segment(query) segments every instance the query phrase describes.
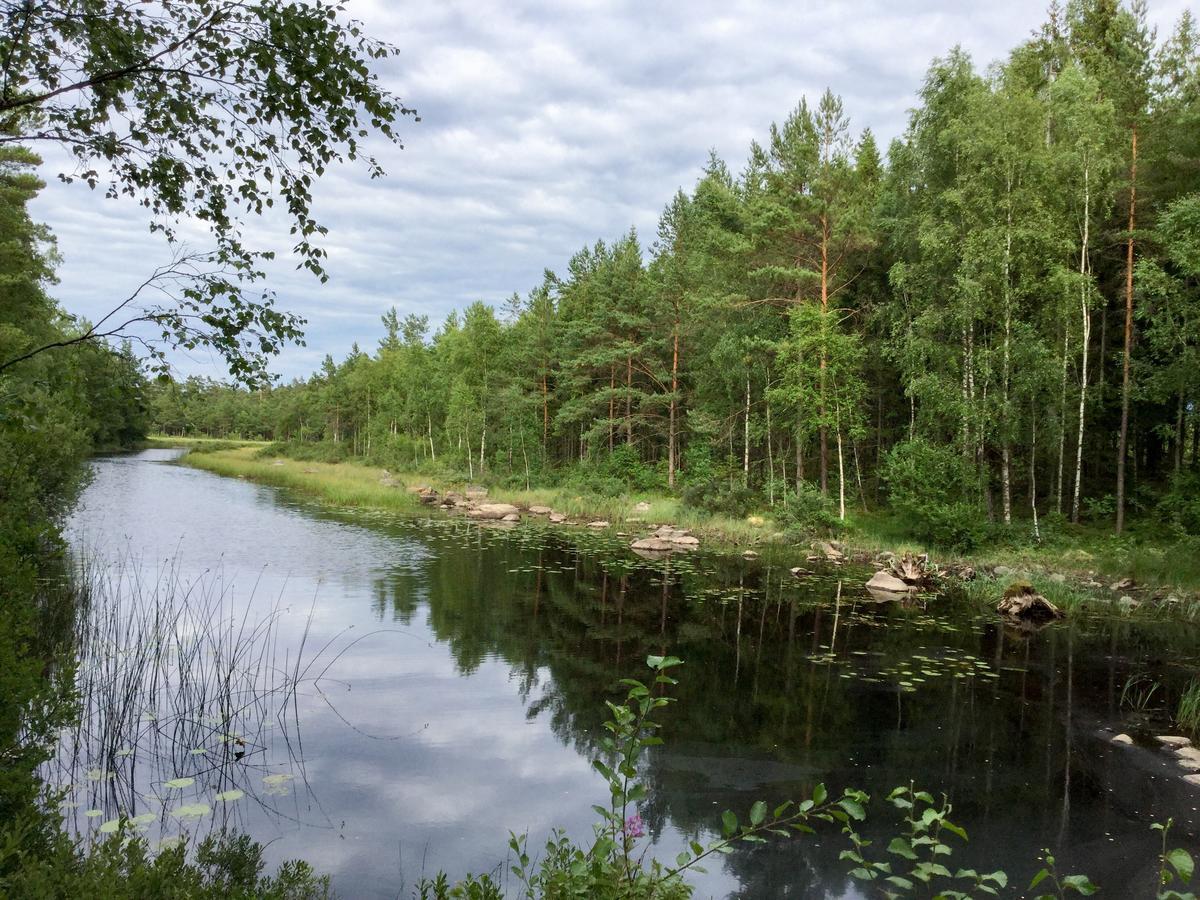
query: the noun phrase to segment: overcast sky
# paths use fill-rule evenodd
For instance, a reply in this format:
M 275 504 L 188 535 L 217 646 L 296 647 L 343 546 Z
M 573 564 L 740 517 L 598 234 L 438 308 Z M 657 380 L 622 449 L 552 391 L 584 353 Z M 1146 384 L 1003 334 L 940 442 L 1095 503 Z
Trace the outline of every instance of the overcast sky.
M 545 267 L 562 272 L 571 254 L 585 243 L 612 238 L 635 226 L 648 244 L 663 206 L 677 189 L 693 185 L 711 147 L 740 171 L 752 138 L 763 138 L 771 122 L 783 119 L 804 95 L 815 100 L 827 85 L 842 95 L 855 132 L 869 125 L 882 145 L 901 133 L 929 62 L 960 43 L 982 69 L 1029 35 L 1044 19 L 1045 0 L 1008 0 L 1002 3 L 902 0 L 845 3 L 721 2 L 445 2 L 407 3 L 349 0 L 350 13 L 403 52 L 380 70 L 386 86 L 420 111 L 422 122 L 401 124 L 405 148 L 379 147 L 388 178 L 374 181 L 353 165 L 327 174 L 316 193 L 315 215 L 328 226 L 329 282 L 323 285 L 286 262 L 270 274 L 281 306 L 307 317 L 307 347 L 287 349 L 273 368 L 286 378 L 311 373 L 326 352 L 342 358 L 355 340 L 372 350 L 382 331 L 378 318 L 388 307 L 428 314 L 433 323 L 478 298 L 492 303 L 536 286 Z M 56 295 L 71 312 L 97 319 L 171 254 L 160 238 L 149 234 L 140 207 L 56 182 L 52 159 L 44 172 L 48 185 L 33 214 L 53 227 L 63 259 Z M 290 246 L 285 221 L 273 218 L 247 223 L 248 244 L 285 253 Z M 1184 0 L 1151 0 L 1150 19 L 1165 33 L 1188 3 Z M 218 360 L 202 354 L 175 358 L 180 374 L 224 375 Z

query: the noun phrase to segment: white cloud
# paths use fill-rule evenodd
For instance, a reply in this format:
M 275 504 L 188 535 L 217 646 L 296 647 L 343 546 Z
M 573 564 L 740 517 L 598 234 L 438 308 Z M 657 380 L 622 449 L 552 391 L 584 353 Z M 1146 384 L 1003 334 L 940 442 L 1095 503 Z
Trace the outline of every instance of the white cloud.
M 856 130 L 870 125 L 883 145 L 901 132 L 930 60 L 960 43 L 982 68 L 1025 38 L 1043 20 L 1045 0 L 990 5 L 926 0 L 783 4 L 756 0 L 654 4 L 581 0 L 572 3 L 446 2 L 412 6 L 363 0 L 349 6 L 372 34 L 396 44 L 403 53 L 380 68 L 384 83 L 421 112 L 422 122 L 402 124 L 405 149 L 373 143 L 390 176 L 374 182 L 356 167 L 330 171 L 315 193 L 317 214 L 329 228 L 329 282 L 323 286 L 283 258 L 270 271 L 281 305 L 309 318 L 308 347 L 289 349 L 275 367 L 288 377 L 306 374 L 326 351 L 342 357 L 354 341 L 371 347 L 382 330 L 377 318 L 391 305 L 441 321 L 449 310 L 480 299 L 494 302 L 537 285 L 546 266 L 561 271 L 572 252 L 598 238 L 612 239 L 635 224 L 646 241 L 652 237 L 659 212 L 677 188 L 691 186 L 713 147 L 738 171 L 751 141 L 788 114 L 804 94 L 814 99 L 827 85 L 842 94 Z M 69 309 L 94 319 L 170 252 L 148 231 L 141 208 L 53 180 L 57 168 L 47 164 L 47 186 L 34 211 L 56 231 L 64 260 L 57 293 Z M 246 223 L 249 243 L 287 255 L 291 245 L 284 218 L 274 215 Z M 1185 0 L 1157 0 L 1150 17 L 1165 31 L 1185 7 Z M 219 376 L 218 367 L 204 355 L 179 361 L 181 370 Z

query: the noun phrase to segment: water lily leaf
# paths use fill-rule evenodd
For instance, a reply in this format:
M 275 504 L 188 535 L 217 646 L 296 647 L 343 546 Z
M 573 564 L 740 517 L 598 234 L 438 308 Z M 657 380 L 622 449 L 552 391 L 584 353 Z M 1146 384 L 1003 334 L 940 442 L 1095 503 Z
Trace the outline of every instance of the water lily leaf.
M 189 751 L 193 755 L 198 755 L 205 754 L 208 752 L 206 748 L 196 748 Z
M 135 826 L 142 826 L 153 822 L 157 818 L 157 814 L 152 812 L 147 812 L 133 817 L 128 821 Z
M 181 845 L 184 840 L 182 835 L 166 837 L 158 842 L 157 847 L 158 851 L 163 851 L 173 849 Z
M 120 824 L 120 818 L 115 819 L 111 819 L 104 822 L 99 826 L 99 832 L 105 834 L 115 833 L 118 829 Z
M 163 786 L 170 788 L 184 788 L 194 784 L 194 779 L 190 777 L 180 777 L 165 782 Z
M 235 801 L 244 797 L 244 792 L 239 789 L 233 789 L 216 794 L 214 798 L 215 800 L 223 802 L 230 802 Z
M 197 803 L 193 804 L 187 804 L 179 807 L 172 812 L 172 815 L 178 818 L 199 818 L 211 812 L 211 807 L 205 803 Z
M 127 757 L 133 755 L 133 748 L 123 748 L 116 751 L 115 756 L 118 757 Z
M 266 793 L 274 795 L 282 795 L 287 793 L 289 789 L 288 784 L 293 778 L 292 774 L 282 773 L 269 775 L 263 778 L 263 783 L 265 787 Z
M 89 809 L 83 814 L 89 818 L 94 818 L 103 815 L 103 811 L 100 809 Z

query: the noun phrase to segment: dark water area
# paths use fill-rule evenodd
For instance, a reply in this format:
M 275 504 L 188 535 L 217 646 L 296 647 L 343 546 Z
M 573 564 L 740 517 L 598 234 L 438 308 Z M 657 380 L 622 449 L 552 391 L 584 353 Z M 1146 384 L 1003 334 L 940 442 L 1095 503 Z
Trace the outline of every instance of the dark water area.
M 831 570 L 801 581 L 787 571 L 803 561 L 798 550 L 751 560 L 703 553 L 656 562 L 638 558 L 616 535 L 487 528 L 456 519 L 424 519 L 323 510 L 278 490 L 174 465 L 170 450 L 96 460 L 95 477 L 70 525 L 72 545 L 105 566 L 114 600 L 94 610 L 87 659 L 102 674 L 87 681 L 85 722 L 67 734 L 47 779 L 70 789 L 66 809 L 81 837 L 96 834 L 118 815 L 139 816 L 151 842 L 222 827 L 243 829 L 267 846 L 270 862 L 301 856 L 331 876 L 342 897 L 408 897 L 420 876 L 504 870 L 508 832 L 528 832 L 535 848 L 558 826 L 579 839 L 591 834 L 592 804 L 607 802 L 607 786 L 591 766 L 608 699 L 621 697 L 620 678 L 644 676 L 646 655 L 669 652 L 684 659 L 673 704 L 662 716 L 664 745 L 649 752 L 644 775 L 650 795 L 642 810 L 654 854 L 671 859 L 688 839 L 716 837 L 722 809 L 807 796 L 818 782 L 871 792 L 867 837 L 899 833 L 898 818 L 882 799 L 893 787 L 910 782 L 953 801 L 953 819 L 970 833 L 949 867 L 1005 868 L 1013 885 L 1027 885 L 1043 848 L 1053 848 L 1064 871 L 1085 871 L 1112 897 L 1153 896 L 1158 838 L 1148 825 L 1174 816 L 1174 844 L 1196 846 L 1200 793 L 1162 753 L 1113 745 L 1105 726 L 1155 733 L 1200 662 L 1200 642 L 1192 625 L 1082 615 L 1029 636 L 1007 630 L 989 613 L 948 595 L 911 610 L 869 602 L 861 570 Z M 829 827 L 813 838 L 741 848 L 691 879 L 700 897 L 865 897 L 837 857 L 846 840 Z M 189 590 L 210 621 L 241 638 L 212 647 L 201 642 L 195 613 L 165 623 L 186 634 L 166 663 L 189 687 L 120 688 L 138 657 L 110 624 L 136 617 L 137 603 L 163 609 L 167 588 Z M 250 673 L 224 694 L 198 686 L 227 664 Z

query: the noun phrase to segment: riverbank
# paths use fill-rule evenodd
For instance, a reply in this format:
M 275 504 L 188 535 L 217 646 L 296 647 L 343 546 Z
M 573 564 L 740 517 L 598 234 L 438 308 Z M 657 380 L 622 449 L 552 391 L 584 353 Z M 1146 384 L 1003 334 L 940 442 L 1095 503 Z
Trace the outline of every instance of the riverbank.
M 930 555 L 941 565 L 973 568 L 984 577 L 972 592 L 982 596 L 998 595 L 1009 580 L 1028 580 L 1054 602 L 1067 607 L 1088 603 L 1109 604 L 1125 612 L 1140 608 L 1169 611 L 1192 619 L 1200 616 L 1200 555 L 1174 541 L 1155 543 L 1136 533 L 1120 539 L 1098 531 L 1076 529 L 1059 533 L 1040 545 L 993 547 L 965 555 L 934 551 Z M 328 463 L 262 455 L 263 443 L 174 438 L 155 437 L 155 446 L 185 446 L 194 451 L 183 462 L 226 477 L 238 477 L 287 489 L 329 505 L 412 513 L 433 512 L 435 508 L 422 504 L 415 490 L 427 486 L 443 497 L 449 491 L 463 491 L 467 485 L 426 475 L 402 474 L 356 463 Z M 565 488 L 515 489 L 490 486 L 486 500 L 521 507 L 547 507 L 580 524 L 601 520 L 634 536 L 649 531 L 648 525 L 667 523 L 692 531 L 707 549 L 730 552 L 797 547 L 796 565 L 803 565 L 812 536 L 785 532 L 767 513 L 736 519 L 685 506 L 677 497 L 641 491 L 615 497 L 582 494 Z M 899 524 L 885 513 L 850 513 L 841 540 L 849 557 L 869 561 L 882 551 L 923 553 L 928 549 L 904 533 Z

